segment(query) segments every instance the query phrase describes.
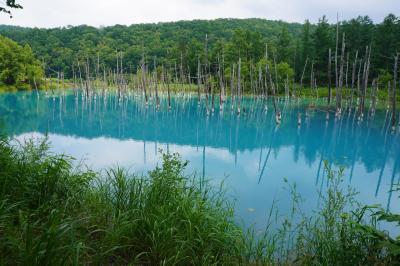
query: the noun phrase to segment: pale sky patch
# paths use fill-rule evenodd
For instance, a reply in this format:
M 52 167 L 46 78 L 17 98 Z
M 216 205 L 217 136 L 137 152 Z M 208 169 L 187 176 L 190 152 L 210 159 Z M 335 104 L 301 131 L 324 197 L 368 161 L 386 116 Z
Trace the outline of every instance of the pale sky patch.
M 17 25 L 31 27 L 57 27 L 71 25 L 80 25 L 85 24 L 95 26 L 108 26 L 118 24 L 128 25 L 140 23 L 151 23 L 183 20 L 229 18 L 263 18 L 273 20 L 282 20 L 290 22 L 302 22 L 306 19 L 316 23 L 322 15 L 326 15 L 330 22 L 335 22 L 337 12 L 341 20 L 353 18 L 359 15 L 368 15 L 377 23 L 381 22 L 387 14 L 392 13 L 399 16 L 400 0 L 263 0 L 35 0 L 21 0 L 17 2 L 24 6 L 24 10 L 14 10 L 12 20 L 5 14 L 0 14 L 0 24 Z M 1 4 L 5 0 L 0 0 Z

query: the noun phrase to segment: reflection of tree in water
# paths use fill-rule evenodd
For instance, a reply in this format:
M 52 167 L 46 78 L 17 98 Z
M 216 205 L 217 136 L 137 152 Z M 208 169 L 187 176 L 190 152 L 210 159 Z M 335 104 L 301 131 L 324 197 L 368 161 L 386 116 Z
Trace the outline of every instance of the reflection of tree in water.
M 0 114 L 6 124 L 8 133 L 14 135 L 35 131 L 43 133 L 53 133 L 91 138 L 102 136 L 121 139 L 132 139 L 150 142 L 197 146 L 204 148 L 208 147 L 225 148 L 236 156 L 239 151 L 260 149 L 260 169 L 262 170 L 266 156 L 270 152 L 276 156 L 282 147 L 292 147 L 295 163 L 302 155 L 309 166 L 317 160 L 320 165 L 322 159 L 353 169 L 355 162 L 362 162 L 367 171 L 382 170 L 387 161 L 394 163 L 400 149 L 398 134 L 392 135 L 389 127 L 390 115 L 385 112 L 378 112 L 368 120 L 358 122 L 354 111 L 344 112 L 340 118 L 332 118 L 326 122 L 325 113 L 320 111 L 309 111 L 302 124 L 297 126 L 297 112 L 304 113 L 303 107 L 290 100 L 277 101 L 283 111 L 282 122 L 277 131 L 272 130 L 276 127 L 272 112 L 265 112 L 263 101 L 252 98 L 244 100 L 243 105 L 246 111 L 238 116 L 228 108 L 221 112 L 215 112 L 207 116 L 204 106 L 198 107 L 197 100 L 188 96 L 171 98 L 172 109 L 168 111 L 165 97 L 160 98 L 160 109 L 156 110 L 153 104 L 146 106 L 141 97 L 133 94 L 119 98 L 109 93 L 87 99 L 69 94 L 47 98 L 42 95 L 38 98 L 35 93 L 18 93 L 16 94 L 5 94 L 0 97 Z

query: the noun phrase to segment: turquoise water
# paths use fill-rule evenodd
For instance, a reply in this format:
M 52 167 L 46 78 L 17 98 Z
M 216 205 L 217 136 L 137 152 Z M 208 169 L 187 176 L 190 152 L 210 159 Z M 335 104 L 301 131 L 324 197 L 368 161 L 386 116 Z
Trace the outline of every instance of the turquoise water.
M 282 112 L 282 123 L 277 126 L 271 101 L 266 112 L 261 100 L 246 99 L 243 104 L 245 110 L 238 116 L 231 110 L 229 102 L 221 113 L 216 100 L 215 112 L 208 115 L 204 103 L 198 106 L 196 95 L 183 95 L 172 97 L 170 111 L 167 107 L 166 97 L 162 98 L 160 110 L 156 110 L 152 103 L 146 106 L 142 98 L 133 94 L 119 99 L 115 94 L 99 95 L 88 101 L 79 95 L 75 97 L 73 93 L 52 96 L 43 94 L 21 92 L 0 95 L 0 123 L 8 135 L 20 140 L 30 137 L 42 137 L 47 133 L 54 152 L 68 154 L 83 160 L 89 166 L 99 170 L 117 165 L 127 167 L 140 175 L 160 163 L 159 149 L 180 153 L 183 159 L 190 161 L 187 171 L 208 179 L 215 184 L 225 183 L 227 194 L 235 200 L 237 218 L 245 224 L 265 225 L 268 212 L 274 199 L 282 212 L 289 211 L 291 207 L 290 193 L 284 189 L 284 177 L 291 183 L 295 182 L 304 200 L 304 210 L 313 210 L 318 204 L 317 190 L 325 189 L 326 179 L 323 160 L 328 160 L 332 167 L 345 167 L 344 180 L 359 192 L 358 199 L 364 203 L 378 203 L 390 210 L 400 212 L 399 199 L 389 191 L 400 180 L 400 142 L 399 133 L 392 133 L 387 122 L 390 114 L 383 110 L 370 117 L 366 116 L 363 121 L 358 121 L 353 112 L 345 111 L 339 119 L 332 114 L 326 121 L 326 113 L 321 110 L 313 109 L 306 111 L 306 103 L 290 99 L 280 99 L 278 105 Z M 302 113 L 302 124 L 298 125 L 298 112 Z

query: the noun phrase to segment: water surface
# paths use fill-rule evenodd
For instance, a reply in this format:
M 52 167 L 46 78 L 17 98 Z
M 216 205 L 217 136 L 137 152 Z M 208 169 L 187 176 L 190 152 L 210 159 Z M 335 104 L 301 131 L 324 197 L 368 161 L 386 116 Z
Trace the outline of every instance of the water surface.
M 236 200 L 236 211 L 238 219 L 248 225 L 255 223 L 261 227 L 265 224 L 268 212 L 273 200 L 277 200 L 280 211 L 289 211 L 291 204 L 290 194 L 284 188 L 284 179 L 295 183 L 305 202 L 304 209 L 312 211 L 318 204 L 317 190 L 322 190 L 326 187 L 325 159 L 334 168 L 345 167 L 344 182 L 359 191 L 358 199 L 364 203 L 371 204 L 380 203 L 385 209 L 400 212 L 397 196 L 389 191 L 400 180 L 400 144 L 399 133 L 392 133 L 388 122 L 390 114 L 384 110 L 378 111 L 373 116 L 367 115 L 363 121 L 359 121 L 353 110 L 344 112 L 340 118 L 335 118 L 333 113 L 327 121 L 325 111 L 317 109 L 306 109 L 307 103 L 291 99 L 280 99 L 278 105 L 282 112 L 282 123 L 277 126 L 271 102 L 267 103 L 267 112 L 262 101 L 248 98 L 243 101 L 244 110 L 239 116 L 230 109 L 230 102 L 226 104 L 223 112 L 219 111 L 217 99 L 214 112 L 207 112 L 204 99 L 199 107 L 196 95 L 182 95 L 171 98 L 171 111 L 167 107 L 167 99 L 163 97 L 158 111 L 152 102 L 147 106 L 141 97 L 133 94 L 119 98 L 116 94 L 98 95 L 87 101 L 80 94 L 66 93 L 58 95 L 47 95 L 43 93 L 20 92 L 0 95 L 0 123 L 8 135 L 20 139 L 48 135 L 53 151 L 69 154 L 79 159 L 85 159 L 85 163 L 91 167 L 99 170 L 117 165 L 127 167 L 138 174 L 143 173 L 160 163 L 159 150 L 177 152 L 186 160 L 190 161 L 187 171 L 195 174 L 200 178 L 209 178 L 213 184 L 219 184 L 224 180 L 228 195 Z M 302 116 L 301 126 L 297 124 L 299 111 Z

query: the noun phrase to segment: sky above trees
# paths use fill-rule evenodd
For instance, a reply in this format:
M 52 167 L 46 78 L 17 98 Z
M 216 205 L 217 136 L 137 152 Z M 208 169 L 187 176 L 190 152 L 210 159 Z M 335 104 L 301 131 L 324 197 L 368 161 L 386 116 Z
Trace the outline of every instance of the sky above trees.
M 330 22 L 335 22 L 337 12 L 340 20 L 345 20 L 361 15 L 369 15 L 375 23 L 380 23 L 388 13 L 397 14 L 400 9 L 400 0 L 278 0 L 156 0 L 41 0 L 37 1 L 27 0 L 18 1 L 25 9 L 14 11 L 12 19 L 4 15 L 0 16 L 0 24 L 16 25 L 34 27 L 52 27 L 87 24 L 94 26 L 105 26 L 117 24 L 123 24 L 127 25 L 139 23 L 160 22 L 183 20 L 226 18 L 232 17 L 237 18 L 246 18 L 253 17 L 292 22 L 303 22 L 306 18 L 315 24 L 321 16 L 325 14 Z

